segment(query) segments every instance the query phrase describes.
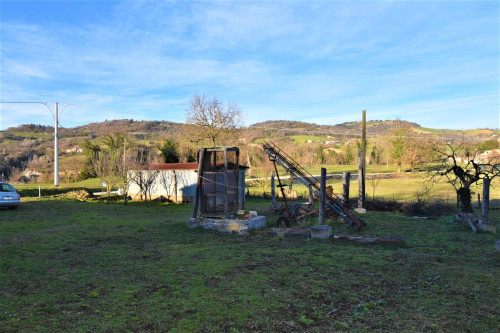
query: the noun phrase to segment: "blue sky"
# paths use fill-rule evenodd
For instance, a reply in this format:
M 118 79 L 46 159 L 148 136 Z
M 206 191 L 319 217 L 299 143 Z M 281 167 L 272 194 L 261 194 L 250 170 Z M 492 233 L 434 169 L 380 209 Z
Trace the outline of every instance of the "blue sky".
M 360 120 L 362 110 L 367 109 L 367 120 L 398 118 L 419 123 L 425 127 L 461 129 L 499 127 L 499 42 L 499 1 L 286 1 L 43 1 L 1 0 L 0 27 L 1 56 L 0 101 L 47 101 L 52 110 L 57 100 L 61 108 L 68 103 L 60 119 L 61 126 L 70 127 L 107 119 L 162 120 L 184 122 L 186 109 L 193 93 L 216 95 L 223 101 L 237 103 L 243 112 L 246 126 L 260 121 L 281 119 L 330 124 Z M 41 104 L 0 104 L 0 130 L 24 123 L 53 124 L 52 116 L 46 106 Z

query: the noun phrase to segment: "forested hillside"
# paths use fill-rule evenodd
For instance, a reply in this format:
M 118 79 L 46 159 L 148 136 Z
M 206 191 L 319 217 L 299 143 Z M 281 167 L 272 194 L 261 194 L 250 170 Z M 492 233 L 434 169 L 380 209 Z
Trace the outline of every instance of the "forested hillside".
M 209 145 L 209 142 L 194 142 L 193 137 L 196 130 L 192 125 L 163 121 L 137 121 L 124 119 L 93 123 L 73 128 L 59 128 L 59 141 L 60 171 L 62 181 L 75 181 L 92 175 L 82 171 L 89 167 L 89 155 L 92 149 L 120 148 L 126 154 L 147 154 L 150 162 L 175 161 L 185 162 L 194 160 L 199 147 Z M 271 140 L 284 149 L 300 163 L 306 166 L 325 164 L 333 164 L 338 165 L 355 163 L 361 130 L 361 122 L 351 122 L 334 125 L 322 125 L 295 121 L 278 120 L 263 122 L 239 129 L 230 137 L 219 140 L 218 145 L 232 145 L 240 147 L 242 163 L 252 167 L 266 166 L 267 158 L 261 148 L 263 140 Z M 404 156 L 400 157 L 405 168 L 413 168 L 430 157 L 432 153 L 427 143 L 431 140 L 464 140 L 478 151 L 497 148 L 500 135 L 499 130 L 479 129 L 461 131 L 455 130 L 422 128 L 419 124 L 403 121 L 373 120 L 367 122 L 368 148 L 368 162 L 372 164 L 395 164 L 394 146 L 395 128 L 404 128 Z M 54 153 L 53 127 L 33 124 L 28 124 L 9 129 L 0 133 L 0 179 L 14 181 L 47 181 L 52 178 Z M 110 148 L 109 143 L 113 142 L 114 146 Z M 115 143 L 118 139 L 124 142 Z

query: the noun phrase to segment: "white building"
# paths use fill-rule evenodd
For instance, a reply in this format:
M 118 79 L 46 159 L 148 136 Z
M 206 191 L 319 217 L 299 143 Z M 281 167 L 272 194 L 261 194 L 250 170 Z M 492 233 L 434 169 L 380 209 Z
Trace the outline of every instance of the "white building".
M 133 178 L 137 179 L 136 175 L 140 172 L 152 175 L 156 174 L 153 181 L 150 191 L 151 199 L 157 199 L 161 197 L 162 199 L 180 203 L 193 202 L 196 194 L 196 189 L 198 178 L 198 162 L 191 163 L 176 163 L 154 164 L 146 166 L 141 170 L 129 170 L 128 176 L 130 184 L 129 189 L 129 194 L 134 200 L 139 200 L 141 195 L 138 180 L 130 181 Z M 245 172 L 248 167 L 240 166 L 239 179 L 239 197 L 240 203 L 244 201 L 245 189 Z M 148 175 L 142 178 L 147 179 Z

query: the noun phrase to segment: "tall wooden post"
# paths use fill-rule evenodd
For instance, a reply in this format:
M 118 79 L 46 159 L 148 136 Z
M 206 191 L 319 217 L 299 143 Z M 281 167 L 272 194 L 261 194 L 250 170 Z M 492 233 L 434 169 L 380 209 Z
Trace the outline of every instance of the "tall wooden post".
M 343 203 L 344 205 L 348 205 L 349 201 L 349 197 L 350 181 L 350 172 L 343 172 L 343 188 L 342 197 Z
M 224 198 L 224 214 L 227 219 L 229 217 L 228 206 L 228 199 L 227 201 L 228 193 L 228 157 L 227 150 L 224 150 Z
M 361 177 L 359 180 L 360 193 L 359 197 L 361 200 L 361 202 L 358 201 L 358 208 L 365 208 L 366 200 L 365 188 L 366 188 L 365 184 L 366 168 L 366 110 L 362 110 L 362 131 L 361 154 Z
M 490 182 L 491 180 L 488 178 L 484 178 L 483 181 L 483 197 L 482 201 L 481 210 L 482 222 L 484 223 L 488 223 L 489 221 L 489 202 Z
M 360 148 L 358 151 L 358 179 L 359 185 L 358 204 L 358 208 L 365 208 L 365 193 L 364 178 L 364 174 L 362 164 L 362 151 Z
M 325 225 L 325 203 L 326 183 L 326 168 L 321 168 L 320 192 L 320 197 L 319 218 L 319 225 Z
M 274 207 L 276 204 L 276 200 L 275 183 L 275 171 L 272 171 L 271 174 L 271 190 L 272 206 Z

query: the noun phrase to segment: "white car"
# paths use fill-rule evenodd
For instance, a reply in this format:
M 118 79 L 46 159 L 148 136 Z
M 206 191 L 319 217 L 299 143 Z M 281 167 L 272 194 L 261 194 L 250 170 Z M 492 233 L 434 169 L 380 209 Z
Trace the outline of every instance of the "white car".
M 7 183 L 1 182 L 0 183 L 0 207 L 7 207 L 10 209 L 16 209 L 20 205 L 21 199 L 15 188 L 11 185 Z

